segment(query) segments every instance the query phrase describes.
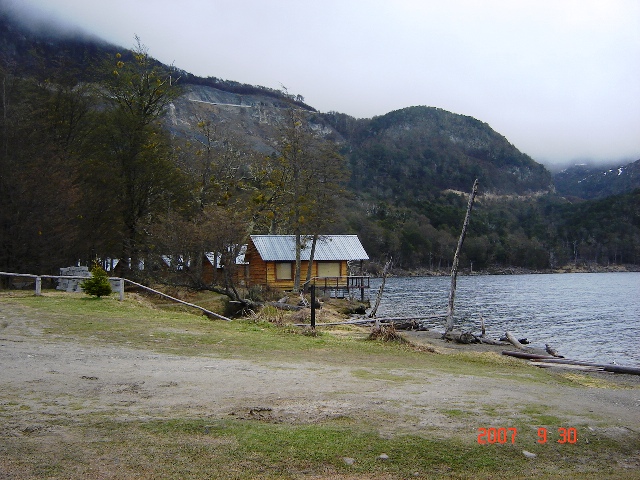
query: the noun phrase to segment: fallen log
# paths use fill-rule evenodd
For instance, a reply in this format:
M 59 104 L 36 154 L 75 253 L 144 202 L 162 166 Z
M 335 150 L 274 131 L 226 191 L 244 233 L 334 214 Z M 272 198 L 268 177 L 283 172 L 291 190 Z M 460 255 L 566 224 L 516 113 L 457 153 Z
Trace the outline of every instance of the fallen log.
M 447 314 L 433 314 L 429 315 L 416 316 L 398 317 L 379 317 L 380 322 L 401 321 L 418 320 L 431 319 L 435 319 L 446 318 Z
M 507 331 L 506 333 L 505 331 L 505 336 L 510 343 L 514 346 L 519 349 L 524 350 L 527 348 L 517 339 L 511 333 Z
M 623 373 L 627 374 L 640 375 L 640 367 L 634 367 L 617 365 L 609 364 L 601 364 L 589 362 L 585 362 L 567 359 L 552 358 L 544 360 L 545 362 L 550 363 L 556 364 L 575 365 L 601 368 L 605 371 L 615 373 Z
M 640 367 L 634 367 L 609 364 L 602 364 L 590 362 L 586 362 L 568 359 L 561 359 L 546 355 L 532 354 L 523 352 L 507 351 L 503 351 L 502 355 L 512 356 L 517 358 L 526 359 L 534 361 L 540 361 L 552 364 L 562 364 L 601 368 L 605 371 L 615 373 L 622 373 L 627 374 L 640 375 Z
M 556 358 L 549 355 L 536 354 L 523 352 L 513 351 L 502 351 L 502 355 L 505 355 L 523 359 L 554 359 Z
M 504 346 L 505 344 L 504 342 L 495 340 L 485 337 L 481 335 L 480 337 L 477 337 L 480 342 L 481 343 L 491 345 L 500 346 Z
M 227 321 L 233 321 L 226 317 L 206 309 L 200 306 L 181 300 L 171 296 L 164 293 L 128 279 L 122 279 L 125 281 L 138 287 L 151 292 L 160 296 L 164 298 L 167 298 L 173 301 L 202 311 L 208 316 L 218 318 Z
M 381 324 L 388 324 L 393 325 L 395 329 L 400 330 L 427 330 L 420 323 L 414 320 L 396 322 L 390 321 L 392 322 L 386 322 L 379 319 Z
M 375 319 L 371 318 L 365 319 L 357 319 L 340 322 L 316 323 L 316 327 L 329 326 L 354 325 L 362 325 L 371 324 L 375 323 Z M 304 327 L 308 327 L 310 325 L 307 323 L 297 323 L 292 326 Z
M 561 364 L 549 362 L 542 360 L 531 360 L 530 364 L 540 368 L 563 368 L 575 370 L 591 372 L 603 371 L 605 370 L 601 367 L 585 366 L 581 365 L 565 364 Z
M 523 345 L 527 345 L 531 343 L 527 338 L 522 338 L 517 340 Z M 498 340 L 505 342 L 509 342 L 508 341 L 505 335 Z
M 480 343 L 480 339 L 471 333 L 469 332 L 464 332 L 456 333 L 450 332 L 446 332 L 442 337 L 446 340 L 453 341 L 457 343 L 464 344 L 469 344 Z
M 545 344 L 545 351 L 551 355 L 558 358 L 564 358 L 564 356 L 560 355 L 559 353 L 548 344 Z

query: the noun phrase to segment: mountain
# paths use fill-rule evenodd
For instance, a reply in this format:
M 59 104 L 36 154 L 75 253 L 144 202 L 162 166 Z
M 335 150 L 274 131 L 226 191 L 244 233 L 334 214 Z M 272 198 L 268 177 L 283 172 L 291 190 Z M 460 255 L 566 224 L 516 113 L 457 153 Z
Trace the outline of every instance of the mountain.
M 384 183 L 395 197 L 421 198 L 430 197 L 429 193 L 448 189 L 467 191 L 477 177 L 484 193 L 509 194 L 521 194 L 552 190 L 552 178 L 546 168 L 521 152 L 487 124 L 472 117 L 452 113 L 442 109 L 423 106 L 413 106 L 360 122 L 359 128 L 351 132 L 337 128 L 350 144 L 349 157 L 355 176 L 352 183 L 357 188 L 363 188 L 372 183 Z M 367 172 L 358 176 L 357 172 Z
M 552 184 L 551 175 L 545 168 L 518 150 L 487 124 L 473 118 L 430 107 L 410 107 L 370 119 L 356 119 L 336 113 L 321 114 L 310 109 L 305 117 L 317 132 L 340 143 L 350 164 L 352 173 L 351 186 L 357 190 L 368 190 L 371 184 L 384 184 L 394 198 L 412 197 L 421 198 L 446 189 L 468 191 L 475 178 L 479 178 L 483 191 L 501 194 L 520 194 L 551 190 Z M 193 135 L 194 119 L 210 119 L 229 128 L 258 151 L 269 152 L 273 143 L 274 128 L 278 123 L 283 109 L 290 106 L 281 98 L 266 97 L 262 91 L 245 94 L 233 93 L 209 86 L 188 84 L 183 95 L 174 104 L 169 115 L 172 131 L 186 136 Z
M 576 197 L 584 199 L 591 199 L 602 198 L 613 195 L 617 195 L 629 192 L 640 187 L 640 159 L 629 164 L 611 168 L 604 168 L 590 167 L 586 165 L 576 165 L 566 169 L 554 175 L 554 181 L 557 191 L 560 195 Z
M 191 150 L 195 144 L 228 140 L 237 153 L 251 151 L 261 158 L 274 152 L 286 109 L 295 109 L 315 133 L 337 144 L 349 168 L 350 177 L 337 214 L 333 216 L 332 233 L 358 233 L 371 258 L 379 260 L 391 255 L 397 268 L 447 271 L 466 211 L 466 195 L 477 177 L 480 188 L 461 258 L 461 268 L 486 269 L 512 267 L 547 269 L 565 265 L 640 264 L 640 219 L 636 213 L 638 202 L 638 163 L 601 172 L 575 168 L 556 175 L 557 188 L 549 172 L 481 120 L 427 106 L 412 106 L 367 119 L 358 119 L 339 112 L 319 113 L 298 94 L 211 77 L 204 78 L 155 62 L 182 87 L 180 96 L 172 101 L 162 121 L 171 153 L 165 155 L 170 167 L 192 175 L 173 192 L 158 188 L 163 201 L 187 203 L 198 186 L 192 183 L 201 158 Z M 102 195 L 101 186 L 112 196 L 110 183 L 94 184 L 81 181 L 93 155 L 119 143 L 118 137 L 99 136 L 102 130 L 90 122 L 105 105 L 93 102 L 88 86 L 99 84 L 114 71 L 103 66 L 119 52 L 126 63 L 133 53 L 84 35 L 55 36 L 28 29 L 0 11 L 0 75 L 4 83 L 0 136 L 0 204 L 17 206 L 0 210 L 0 268 L 7 258 L 22 268 L 59 268 L 63 258 L 89 258 L 77 249 L 101 253 L 91 243 L 104 234 L 119 235 L 107 222 L 95 222 L 95 232 L 81 228 L 83 216 L 77 213 L 84 194 Z M 91 104 L 82 118 L 90 120 L 76 130 L 86 143 L 74 145 L 63 129 L 77 125 L 76 109 L 86 101 Z M 41 212 L 39 220 L 24 221 L 23 212 Z M 57 182 L 39 173 L 58 168 Z M 39 191 L 46 191 L 50 209 L 45 212 L 40 208 L 44 197 Z M 211 126 L 214 137 L 206 137 L 201 125 Z M 162 214 L 169 217 L 171 203 L 162 203 Z M 256 155 L 237 155 L 244 162 L 255 161 Z M 156 217 L 150 215 L 144 218 L 153 227 Z M 57 232 L 59 237 L 41 235 L 42 231 Z M 607 195 L 614 195 L 602 200 L 583 200 Z M 3 165 L 25 167 L 20 172 Z M 57 162 L 52 162 L 52 152 L 58 152 Z
M 522 153 L 486 124 L 473 118 L 430 107 L 411 107 L 360 121 L 339 113 L 320 114 L 304 102 L 302 97 L 277 90 L 210 77 L 202 78 L 172 67 L 184 90 L 183 95 L 173 103 L 168 118 L 168 126 L 174 134 L 189 137 L 197 136 L 197 121 L 208 119 L 225 126 L 233 135 L 243 137 L 245 144 L 260 152 L 272 151 L 274 131 L 284 108 L 297 108 L 308 112 L 307 119 L 316 131 L 343 144 L 353 171 L 352 188 L 367 188 L 371 182 L 386 183 L 385 190 L 391 189 L 394 197 L 410 195 L 419 198 L 434 190 L 468 190 L 474 179 L 479 178 L 483 191 L 504 194 L 518 194 L 551 189 L 551 177 L 544 167 Z M 84 33 L 66 31 L 64 35 L 47 30 L 29 28 L 6 11 L 0 13 L 0 50 L 5 68 L 14 74 L 45 78 L 51 75 L 64 75 L 85 81 L 99 80 L 98 66 L 118 52 L 128 55 L 127 51 Z
M 117 48 L 100 39 L 78 31 L 72 32 L 68 31 L 62 32 L 49 29 L 44 25 L 29 26 L 8 9 L 3 9 L 5 2 L 0 1 L 0 55 L 2 69 L 12 75 L 29 76 L 40 78 L 49 76 L 54 72 L 60 73 L 66 70 L 68 75 L 80 80 L 90 80 L 94 78 L 95 72 L 95 65 L 109 54 L 115 54 Z

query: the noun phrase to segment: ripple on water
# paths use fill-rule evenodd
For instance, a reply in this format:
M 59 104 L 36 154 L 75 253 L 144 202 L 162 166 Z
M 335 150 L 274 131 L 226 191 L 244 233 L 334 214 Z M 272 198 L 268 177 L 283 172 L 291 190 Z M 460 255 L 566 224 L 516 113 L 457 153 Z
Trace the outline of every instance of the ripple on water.
M 496 338 L 509 329 L 520 338 L 527 337 L 534 346 L 544 348 L 545 343 L 551 344 L 565 356 L 574 359 L 604 363 L 614 362 L 627 365 L 640 365 L 640 351 L 637 347 L 637 335 L 640 330 L 640 272 L 624 273 L 572 274 L 458 277 L 455 307 L 457 325 L 478 330 L 483 315 L 489 333 Z M 404 277 L 387 279 L 384 295 L 377 316 L 425 315 L 446 312 L 450 285 L 450 277 Z M 379 282 L 373 280 L 371 294 L 374 298 Z

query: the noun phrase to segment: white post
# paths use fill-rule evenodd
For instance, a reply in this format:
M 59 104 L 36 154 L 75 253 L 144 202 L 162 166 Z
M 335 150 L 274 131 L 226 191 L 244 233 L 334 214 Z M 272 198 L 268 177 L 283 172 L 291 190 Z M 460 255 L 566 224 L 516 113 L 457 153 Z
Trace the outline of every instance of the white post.
M 124 280 L 125 279 L 121 278 L 119 280 L 119 301 L 123 301 L 124 299 Z
M 40 296 L 41 294 L 41 277 L 37 276 L 35 282 L 35 294 L 36 296 Z

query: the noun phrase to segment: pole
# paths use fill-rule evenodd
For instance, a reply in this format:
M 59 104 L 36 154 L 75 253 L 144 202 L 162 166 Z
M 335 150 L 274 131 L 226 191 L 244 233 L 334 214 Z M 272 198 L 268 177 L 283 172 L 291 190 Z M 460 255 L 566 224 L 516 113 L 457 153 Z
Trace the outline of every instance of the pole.
M 316 300 L 315 289 L 315 285 L 311 285 L 310 289 L 311 299 L 311 327 L 315 332 L 316 322 L 315 314 L 316 312 Z
M 41 285 L 42 281 L 41 277 L 37 276 L 35 282 L 35 294 L 36 296 L 40 296 L 41 294 Z

